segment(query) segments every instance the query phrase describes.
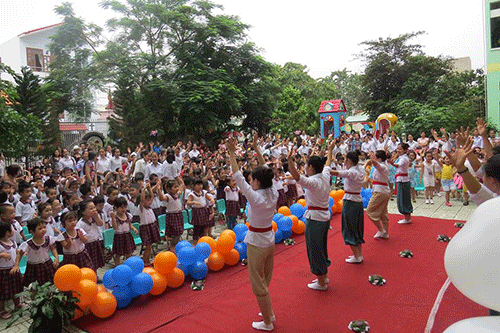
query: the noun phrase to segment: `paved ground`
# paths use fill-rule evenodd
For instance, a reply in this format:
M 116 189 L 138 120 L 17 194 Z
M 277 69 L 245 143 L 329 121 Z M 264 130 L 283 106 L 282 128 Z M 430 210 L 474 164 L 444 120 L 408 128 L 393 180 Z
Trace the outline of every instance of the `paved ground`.
M 414 211 L 414 215 L 419 216 L 425 216 L 433 218 L 447 219 L 466 220 L 468 219 L 476 207 L 472 202 L 467 206 L 463 206 L 462 202 L 452 198 L 452 207 L 445 206 L 444 193 L 442 197 L 434 197 L 435 204 L 425 204 L 422 194 L 416 199 L 416 203 L 413 204 Z M 28 315 L 25 317 L 17 321 L 16 324 L 6 330 L 7 320 L 0 320 L 0 332 L 9 333 L 23 333 L 28 332 L 28 328 L 31 322 Z M 389 202 L 388 210 L 392 214 L 398 214 L 396 200 L 395 198 Z M 65 328 L 64 332 L 77 333 L 85 333 L 85 332 L 72 325 L 69 327 Z M 98 274 L 101 278 L 105 271 L 113 267 L 110 261 L 105 267 L 98 270 Z M 213 232 L 216 236 L 221 233 L 224 227 L 218 224 Z M 162 250 L 166 249 L 166 244 L 161 244 L 157 250 Z M 140 248 L 139 246 L 135 254 L 135 255 L 139 255 Z M 12 308 L 12 302 L 8 305 Z

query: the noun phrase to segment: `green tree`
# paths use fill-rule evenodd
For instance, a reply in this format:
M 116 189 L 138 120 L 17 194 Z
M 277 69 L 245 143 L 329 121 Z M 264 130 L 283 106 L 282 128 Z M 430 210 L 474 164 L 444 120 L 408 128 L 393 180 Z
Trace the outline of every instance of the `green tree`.
M 332 84 L 338 93 L 335 97 L 343 100 L 346 106 L 347 111 L 350 112 L 362 110 L 367 100 L 362 84 L 362 76 L 356 73 L 352 73 L 344 68 L 344 69 L 331 72 L 331 74 L 320 80 Z
M 54 102 L 54 106 L 58 108 L 59 113 L 66 111 L 77 118 L 89 119 L 92 111 L 92 89 L 98 89 L 102 72 L 93 58 L 95 48 L 98 43 L 101 30 L 98 26 L 85 23 L 83 19 L 76 17 L 70 3 L 64 3 L 53 10 L 63 18 L 63 23 L 58 29 L 48 47 L 52 56 L 52 60 L 49 65 L 50 73 L 46 80 L 49 84 L 47 88 L 50 92 L 50 97 Z

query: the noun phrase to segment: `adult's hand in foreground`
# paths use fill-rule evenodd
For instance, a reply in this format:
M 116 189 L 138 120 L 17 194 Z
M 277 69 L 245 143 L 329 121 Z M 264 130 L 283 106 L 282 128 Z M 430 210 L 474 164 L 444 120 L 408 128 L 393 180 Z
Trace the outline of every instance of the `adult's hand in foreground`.
M 454 165 L 457 170 L 460 171 L 464 169 L 464 165 L 465 161 L 470 154 L 472 154 L 472 145 L 473 141 L 469 136 L 462 147 L 457 147 L 456 151 L 452 153 L 448 151 L 445 151 L 445 154 L 450 158 L 450 162 Z

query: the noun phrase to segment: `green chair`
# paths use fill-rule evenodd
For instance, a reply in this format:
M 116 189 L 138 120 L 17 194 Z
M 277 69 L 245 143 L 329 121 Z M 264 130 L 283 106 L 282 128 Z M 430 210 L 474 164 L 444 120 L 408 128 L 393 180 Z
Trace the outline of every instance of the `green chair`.
M 27 240 L 31 239 L 33 236 L 30 234 L 28 229 L 27 226 L 24 226 L 23 229 L 23 233 L 25 236 Z
M 423 182 L 423 181 L 424 180 L 420 181 L 420 171 L 418 171 L 417 174 L 417 186 L 415 186 L 414 190 L 417 191 L 424 191 L 425 189 Z
M 218 201 L 217 199 L 216 205 L 218 213 L 219 221 L 222 221 L 224 224 L 226 220 L 226 207 L 225 200 L 223 199 L 219 199 Z
M 166 215 L 164 214 L 158 216 L 158 221 L 160 233 L 160 236 L 163 237 L 165 236 L 166 226 L 166 219 L 165 221 Z
M 23 255 L 19 264 L 19 267 L 21 274 L 24 274 L 26 270 L 27 262 L 27 256 L 25 255 Z
M 112 251 L 113 242 L 114 238 L 115 230 L 111 228 L 109 229 L 105 229 L 103 232 L 104 248 L 108 250 Z
M 183 210 L 182 213 L 184 226 L 184 230 L 188 231 L 189 230 L 193 229 L 193 225 L 190 224 L 189 218 L 189 214 L 187 210 Z M 189 236 L 189 233 L 188 234 Z
M 132 235 L 134 240 L 135 245 L 142 245 L 142 241 L 138 232 L 137 234 L 131 230 Z M 140 227 L 140 223 L 136 222 L 137 223 L 132 223 L 133 227 L 134 226 L 138 231 Z
M 188 210 L 187 208 L 188 218 L 188 222 L 191 223 L 192 221 L 192 210 L 190 207 Z

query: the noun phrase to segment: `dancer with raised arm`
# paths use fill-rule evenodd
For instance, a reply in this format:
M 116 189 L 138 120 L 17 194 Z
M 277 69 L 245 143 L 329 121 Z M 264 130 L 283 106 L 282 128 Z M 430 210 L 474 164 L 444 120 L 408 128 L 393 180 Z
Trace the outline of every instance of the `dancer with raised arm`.
M 257 330 L 270 331 L 274 329 L 273 322 L 275 318 L 272 307 L 268 288 L 271 280 L 273 269 L 273 261 L 275 246 L 275 235 L 272 229 L 272 220 L 278 198 L 278 192 L 273 186 L 274 172 L 269 168 L 264 166 L 265 161 L 257 145 L 257 135 L 255 135 L 252 145 L 257 154 L 260 166 L 253 170 L 250 176 L 250 186 L 246 181 L 237 163 L 235 154 L 237 141 L 235 138 L 230 138 L 227 145 L 233 176 L 249 204 L 248 212 L 249 230 L 244 240 L 247 245 L 248 268 L 252 290 L 257 299 L 263 321 L 253 322 L 252 327 Z

